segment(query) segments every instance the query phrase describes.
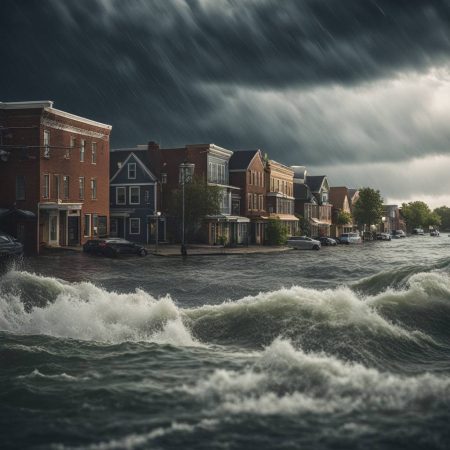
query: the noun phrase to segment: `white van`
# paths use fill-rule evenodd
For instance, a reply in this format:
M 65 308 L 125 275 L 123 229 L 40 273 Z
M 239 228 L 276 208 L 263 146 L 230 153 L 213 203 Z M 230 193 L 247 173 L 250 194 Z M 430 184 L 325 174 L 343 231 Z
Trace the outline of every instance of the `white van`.
M 363 242 L 359 233 L 353 232 L 349 233 L 345 233 L 341 234 L 339 239 L 341 244 L 359 244 Z

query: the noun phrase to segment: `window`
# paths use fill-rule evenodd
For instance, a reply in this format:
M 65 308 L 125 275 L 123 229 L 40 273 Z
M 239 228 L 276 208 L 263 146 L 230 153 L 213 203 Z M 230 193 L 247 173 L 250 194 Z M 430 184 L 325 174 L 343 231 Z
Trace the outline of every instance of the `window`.
M 66 201 L 69 197 L 69 176 L 63 176 L 63 197 Z
M 189 164 L 187 165 L 179 168 L 179 183 L 183 185 L 183 181 L 186 183 L 190 183 L 192 180 L 194 173 L 194 169 L 195 165 L 193 164 Z M 209 181 L 213 181 L 215 180 L 211 180 Z
M 144 194 L 144 198 L 145 204 L 149 204 L 150 202 L 150 192 L 149 190 L 145 190 Z
M 92 144 L 92 161 L 91 159 L 92 164 L 96 164 L 97 160 L 97 144 L 98 143 L 94 142 Z
M 259 195 L 259 210 L 263 210 L 264 209 L 263 206 L 263 195 Z
M 107 216 L 99 216 L 98 219 L 98 233 L 99 237 L 102 237 L 107 236 Z
M 97 199 L 97 180 L 96 178 L 92 178 L 91 181 L 91 199 Z
M 136 163 L 129 163 L 128 166 L 128 179 L 136 179 Z
M 65 154 L 65 158 L 69 160 L 72 153 L 75 146 L 75 139 L 76 138 L 72 137 L 70 139 L 70 144 L 69 148 L 66 148 Z
M 81 140 L 80 149 L 80 162 L 84 162 L 85 158 L 85 140 Z
M 161 182 L 162 184 L 166 184 L 167 182 L 167 173 L 161 173 Z
M 86 237 L 90 237 L 91 235 L 91 214 L 85 214 L 84 219 L 84 236 Z
M 44 130 L 44 156 L 45 158 L 49 158 L 50 156 L 50 133 L 48 130 Z
M 25 200 L 25 178 L 23 175 L 20 175 L 16 176 L 16 200 Z
M 54 180 L 53 183 L 54 198 L 59 199 L 60 197 L 60 176 L 56 174 L 52 176 Z
M 50 195 L 50 175 L 48 174 L 44 174 L 43 179 L 43 186 L 42 195 L 44 199 L 48 199 Z
M 93 214 L 92 218 L 93 224 L 93 236 L 98 237 L 98 227 L 99 219 L 97 214 Z
M 130 234 L 140 234 L 140 218 L 130 218 L 129 221 Z
M 79 177 L 79 197 L 80 199 L 84 199 L 85 187 L 85 178 L 83 177 Z
M 116 187 L 116 204 L 119 205 L 125 205 L 126 203 L 126 187 Z
M 252 210 L 252 195 L 250 192 L 248 195 L 248 210 Z
M 140 187 L 138 186 L 133 186 L 129 188 L 129 203 L 132 204 L 139 204 L 140 202 Z

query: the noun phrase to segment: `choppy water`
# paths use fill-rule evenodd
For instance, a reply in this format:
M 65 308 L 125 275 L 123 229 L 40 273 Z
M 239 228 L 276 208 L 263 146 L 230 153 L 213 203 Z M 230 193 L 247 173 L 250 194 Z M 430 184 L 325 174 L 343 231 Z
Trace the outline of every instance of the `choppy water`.
M 2 448 L 107 449 L 137 448 L 250 449 L 339 448 L 448 449 L 450 414 L 450 238 L 419 237 L 347 247 L 325 248 L 320 251 L 225 257 L 157 258 L 113 260 L 70 254 L 28 260 L 0 277 L 0 432 Z

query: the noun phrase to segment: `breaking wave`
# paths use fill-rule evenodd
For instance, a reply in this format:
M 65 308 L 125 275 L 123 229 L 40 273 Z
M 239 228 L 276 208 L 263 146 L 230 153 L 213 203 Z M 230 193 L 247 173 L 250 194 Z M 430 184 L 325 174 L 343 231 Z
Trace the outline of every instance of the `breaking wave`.
M 214 410 L 228 414 L 247 413 L 262 415 L 308 413 L 319 414 L 346 413 L 363 410 L 403 411 L 407 408 L 414 409 L 425 406 L 430 411 L 441 409 L 445 412 L 450 406 L 450 378 L 437 376 L 427 373 L 415 376 L 404 376 L 383 372 L 355 363 L 348 363 L 326 354 L 309 353 L 295 349 L 289 341 L 277 339 L 263 351 L 260 357 L 252 366 L 242 370 L 232 370 L 220 369 L 191 386 L 184 385 L 182 389 Z
M 122 294 L 107 291 L 88 282 L 69 284 L 56 279 L 23 272 L 12 271 L 3 277 L 0 284 L 0 330 L 20 334 L 42 334 L 59 337 L 117 343 L 127 341 L 147 341 L 166 344 L 193 346 L 198 345 L 182 322 L 180 311 L 168 296 L 157 299 L 137 288 L 134 293 Z M 31 292 L 36 292 L 38 306 L 32 306 Z
M 142 290 L 124 294 L 108 291 L 89 282 L 72 283 L 25 272 L 12 271 L 0 278 L 0 329 L 11 333 L 22 334 L 41 334 L 58 337 L 116 343 L 128 341 L 143 341 L 180 346 L 197 346 L 205 344 L 225 345 L 253 350 L 268 346 L 278 337 L 289 340 L 306 351 L 325 351 L 343 358 L 374 364 L 387 359 L 394 362 L 405 358 L 411 363 L 418 363 L 425 358 L 440 358 L 449 351 L 448 339 L 449 331 L 446 319 L 450 312 L 450 276 L 441 272 L 434 272 L 413 274 L 401 290 L 390 289 L 376 295 L 368 296 L 347 287 L 319 290 L 297 286 L 247 297 L 217 305 L 205 305 L 201 307 L 184 309 L 176 305 L 170 296 L 155 298 Z

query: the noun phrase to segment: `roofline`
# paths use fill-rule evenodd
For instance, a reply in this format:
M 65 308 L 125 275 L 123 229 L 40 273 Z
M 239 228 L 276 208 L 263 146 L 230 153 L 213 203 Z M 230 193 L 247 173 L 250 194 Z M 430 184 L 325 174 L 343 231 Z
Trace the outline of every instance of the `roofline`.
M 144 151 L 149 149 L 147 147 L 143 148 L 139 147 L 134 147 L 118 148 L 110 149 L 110 152 L 117 152 L 126 151 L 130 152 L 139 151 Z
M 40 101 L 32 101 L 10 102 L 0 102 L 0 109 L 9 110 L 36 109 L 42 109 L 53 114 L 90 125 L 111 130 L 113 126 L 95 121 L 60 110 L 53 107 L 54 101 L 48 100 L 42 100 Z

